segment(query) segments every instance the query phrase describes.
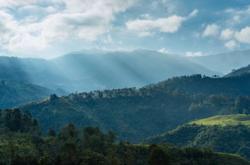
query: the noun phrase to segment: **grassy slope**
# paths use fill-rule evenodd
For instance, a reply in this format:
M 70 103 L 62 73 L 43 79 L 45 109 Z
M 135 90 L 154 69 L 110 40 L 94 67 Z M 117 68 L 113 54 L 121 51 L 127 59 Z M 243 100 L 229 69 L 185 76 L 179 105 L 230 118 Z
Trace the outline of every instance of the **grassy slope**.
M 204 119 L 194 121 L 189 124 L 192 124 L 208 126 L 217 126 L 215 125 L 222 126 L 231 126 L 242 125 L 249 126 L 250 128 L 250 115 L 240 114 L 236 115 L 230 115 L 216 116 Z

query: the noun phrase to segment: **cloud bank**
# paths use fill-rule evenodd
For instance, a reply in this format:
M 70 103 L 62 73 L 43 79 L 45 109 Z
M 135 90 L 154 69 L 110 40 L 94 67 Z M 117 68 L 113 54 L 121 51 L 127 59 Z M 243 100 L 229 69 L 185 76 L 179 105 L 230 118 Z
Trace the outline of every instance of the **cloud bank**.
M 1 48 L 13 52 L 21 52 L 25 53 L 31 50 L 43 50 L 57 42 L 61 42 L 74 39 L 78 39 L 88 41 L 94 41 L 100 36 L 108 32 L 111 28 L 111 24 L 117 14 L 125 11 L 137 1 L 135 0 L 124 0 L 122 1 L 114 0 L 53 0 L 49 1 L 45 0 L 0 0 L 0 35 L 1 33 L 0 42 Z

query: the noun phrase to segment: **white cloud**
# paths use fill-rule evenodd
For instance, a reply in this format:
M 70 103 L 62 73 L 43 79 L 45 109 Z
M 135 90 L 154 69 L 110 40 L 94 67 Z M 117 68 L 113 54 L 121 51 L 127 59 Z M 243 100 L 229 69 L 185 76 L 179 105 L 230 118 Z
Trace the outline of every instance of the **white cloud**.
M 194 10 L 188 17 L 185 17 L 174 15 L 164 18 L 150 19 L 144 18 L 146 19 L 141 19 L 131 20 L 126 23 L 126 26 L 128 30 L 135 32 L 140 36 L 147 36 L 151 35 L 155 32 L 169 33 L 173 33 L 177 32 L 182 25 L 183 22 L 187 20 L 187 19 L 195 16 L 198 12 L 198 10 Z
M 188 57 L 197 57 L 204 56 L 204 53 L 200 51 L 196 52 L 193 52 L 189 51 L 184 54 Z
M 153 36 L 154 33 L 153 32 L 145 31 L 141 31 L 143 32 L 139 32 L 138 36 L 141 37 L 146 37 Z
M 211 25 L 207 25 L 204 30 L 202 34 L 203 37 L 214 37 L 218 36 L 220 28 L 217 24 L 209 24 Z
M 248 26 L 235 33 L 235 37 L 239 42 L 244 43 L 250 44 L 250 27 Z
M 0 6 L 1 8 L 6 7 L 11 8 L 21 6 L 32 4 L 34 4 L 38 2 L 37 0 L 0 0 Z
M 223 31 L 222 29 L 221 35 L 222 36 L 220 36 L 222 40 L 229 40 L 233 38 L 235 33 L 235 31 L 230 29 L 224 29 Z
M 155 20 L 145 19 L 139 19 L 127 22 L 126 25 L 129 30 L 136 31 L 141 31 L 146 32 L 155 30 L 159 30 L 161 32 L 169 33 L 173 33 L 177 31 L 181 25 L 185 18 L 178 16 L 175 15 L 170 17 L 164 18 L 159 18 Z
M 236 42 L 237 41 L 231 40 L 225 43 L 225 47 L 227 47 L 227 48 L 232 50 L 236 48 L 238 46 Z
M 240 24 L 246 21 L 248 21 L 250 12 L 250 6 L 247 6 L 243 8 L 230 8 L 225 10 L 224 13 L 230 18 L 227 21 L 227 23 L 231 25 Z
M 117 13 L 123 12 L 136 2 L 138 0 L 123 0 L 125 1 L 112 0 L 49 0 L 0 0 L 0 48 L 11 52 L 18 53 L 22 50 L 24 54 L 26 49 L 30 51 L 25 52 L 34 54 L 31 50 L 42 50 L 56 42 L 63 42 L 72 39 L 78 39 L 88 41 L 95 41 L 100 36 L 110 31 L 112 25 L 112 21 L 114 20 Z M 22 17 L 17 18 L 10 9 L 15 9 L 16 12 L 19 12 Z
M 239 30 L 225 29 L 220 32 L 220 35 L 214 35 L 212 36 L 218 39 L 224 40 L 225 41 L 224 46 L 228 48 L 229 49 L 234 49 L 239 46 L 240 43 L 249 44 L 250 44 L 250 25 Z M 215 33 L 217 34 L 217 32 Z
M 162 48 L 158 50 L 158 52 L 166 54 L 170 53 L 169 52 L 166 48 Z

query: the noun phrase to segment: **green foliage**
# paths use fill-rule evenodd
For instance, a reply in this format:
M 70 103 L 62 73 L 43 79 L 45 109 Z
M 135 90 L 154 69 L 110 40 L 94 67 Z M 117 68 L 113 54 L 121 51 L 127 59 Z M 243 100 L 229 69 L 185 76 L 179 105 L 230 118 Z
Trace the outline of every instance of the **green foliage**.
M 18 109 L 15 109 L 11 110 L 6 110 L 0 111 L 0 134 L 4 134 L 8 132 L 13 132 L 30 133 L 39 133 L 39 128 L 38 124 L 36 120 L 32 118 L 30 114 L 24 114 Z
M 151 148 L 151 152 L 149 158 L 149 165 L 166 165 L 170 164 L 168 159 L 169 159 L 165 152 L 160 147 L 156 146 L 152 147 Z
M 155 145 L 131 144 L 124 142 L 116 142 L 114 133 L 110 132 L 104 133 L 99 128 L 93 127 L 89 127 L 82 129 L 77 129 L 73 124 L 69 124 L 62 128 L 57 135 L 52 129 L 48 136 L 35 133 L 34 128 L 39 129 L 30 115 L 24 114 L 17 110 L 7 110 L 1 112 L 1 116 L 8 116 L 8 118 L 0 123 L 8 122 L 7 126 L 4 124 L 0 125 L 1 128 L 10 127 L 9 132 L 1 132 L 0 139 L 0 164 L 3 165 L 126 165 L 157 165 L 196 164 L 219 165 L 223 164 L 238 165 L 249 165 L 250 163 L 240 157 L 231 155 L 215 153 L 211 151 L 193 148 L 182 149 L 167 145 Z M 24 125 L 19 128 L 16 124 Z

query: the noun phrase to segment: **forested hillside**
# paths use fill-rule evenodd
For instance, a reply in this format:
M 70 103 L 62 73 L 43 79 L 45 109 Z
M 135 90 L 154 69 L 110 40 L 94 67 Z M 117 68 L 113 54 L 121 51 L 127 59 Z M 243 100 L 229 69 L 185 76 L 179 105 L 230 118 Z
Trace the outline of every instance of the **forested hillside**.
M 250 115 L 228 115 L 224 116 L 217 116 L 200 120 L 194 121 L 188 124 L 179 127 L 173 130 L 149 139 L 145 142 L 161 144 L 162 143 L 171 143 L 178 146 L 183 147 L 205 147 L 210 148 L 216 151 L 223 152 L 239 154 L 244 157 L 250 159 Z
M 232 77 L 236 76 L 249 75 L 250 73 L 250 65 L 248 65 L 248 66 L 240 68 L 240 69 L 233 70 L 232 72 L 226 75 L 226 77 Z
M 62 125 L 71 122 L 79 126 L 97 126 L 104 130 L 111 130 L 117 133 L 119 138 L 131 141 L 139 141 L 145 138 L 174 128 L 179 125 L 195 119 L 207 117 L 220 114 L 249 113 L 249 93 L 250 77 L 246 76 L 229 78 L 212 78 L 199 75 L 193 75 L 170 79 L 161 83 L 144 87 L 139 89 L 133 88 L 111 90 L 97 91 L 86 93 L 77 93 L 63 97 L 59 97 L 55 95 L 51 95 L 47 100 L 30 104 L 20 107 L 23 110 L 29 112 L 40 121 L 43 130 L 47 130 L 51 128 L 58 130 Z

